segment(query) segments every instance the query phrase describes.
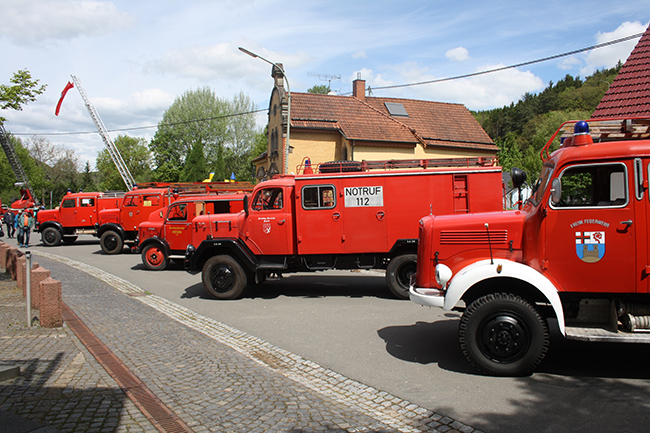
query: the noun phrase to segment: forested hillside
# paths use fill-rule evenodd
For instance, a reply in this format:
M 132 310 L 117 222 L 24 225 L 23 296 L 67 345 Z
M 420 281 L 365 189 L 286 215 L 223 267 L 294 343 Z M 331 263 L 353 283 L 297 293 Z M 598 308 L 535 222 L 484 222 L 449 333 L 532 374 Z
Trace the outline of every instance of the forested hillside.
M 556 83 L 551 82 L 543 91 L 537 94 L 526 93 L 516 104 L 486 111 L 473 112 L 474 116 L 498 146 L 501 166 L 507 171 L 513 166 L 524 169 L 527 173 L 529 180 L 535 180 L 541 169 L 540 151 L 547 141 L 562 123 L 568 120 L 588 119 L 591 115 L 623 65 L 619 62 L 617 67 L 596 72 L 585 79 L 568 75 Z

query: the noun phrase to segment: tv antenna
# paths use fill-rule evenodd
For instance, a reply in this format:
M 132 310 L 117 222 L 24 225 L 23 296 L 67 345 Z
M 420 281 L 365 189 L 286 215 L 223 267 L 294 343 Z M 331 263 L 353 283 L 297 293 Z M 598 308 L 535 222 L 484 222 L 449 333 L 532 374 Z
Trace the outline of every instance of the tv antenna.
M 316 76 L 318 77 L 320 81 L 327 81 L 328 83 L 328 88 L 332 89 L 331 88 L 331 81 L 336 80 L 340 81 L 341 79 L 341 75 L 318 74 L 316 74 L 318 73 L 308 73 L 309 76 Z

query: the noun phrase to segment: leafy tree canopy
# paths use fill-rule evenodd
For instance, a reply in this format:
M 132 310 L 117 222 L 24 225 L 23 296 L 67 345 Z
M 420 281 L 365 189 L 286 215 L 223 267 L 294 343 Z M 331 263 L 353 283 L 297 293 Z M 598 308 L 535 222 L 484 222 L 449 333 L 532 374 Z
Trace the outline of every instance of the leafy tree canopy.
M 328 94 L 331 90 L 329 86 L 327 85 L 322 84 L 320 85 L 315 85 L 306 91 L 309 93 L 318 94 Z
M 146 142 L 145 138 L 137 138 L 124 135 L 119 135 L 113 142 L 121 154 L 126 165 L 137 183 L 143 182 L 147 182 L 151 180 L 151 171 L 152 157 Z M 101 176 L 99 184 L 101 190 L 125 190 L 126 186 L 119 173 L 107 149 L 103 149 L 97 156 L 96 164 L 97 170 Z
M 38 86 L 39 79 L 32 79 L 30 72 L 25 69 L 17 71 L 10 80 L 11 85 L 0 84 L 0 110 L 10 109 L 17 110 L 22 110 L 22 106 L 30 102 L 36 101 L 36 96 L 45 91 L 46 85 Z M 4 123 L 6 119 L 0 116 L 0 123 Z

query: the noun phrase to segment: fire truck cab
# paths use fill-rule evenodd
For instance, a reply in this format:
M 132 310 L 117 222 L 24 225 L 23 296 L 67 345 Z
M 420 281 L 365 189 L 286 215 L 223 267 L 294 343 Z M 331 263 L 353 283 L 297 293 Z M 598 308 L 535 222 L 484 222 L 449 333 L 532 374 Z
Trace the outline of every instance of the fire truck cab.
M 193 220 L 196 216 L 205 215 L 226 214 L 237 213 L 243 210 L 244 194 L 214 194 L 193 196 L 180 198 L 171 205 L 150 214 L 149 220 L 140 224 L 138 240 L 143 263 L 148 270 L 162 270 L 166 268 L 170 259 L 183 261 L 187 245 L 191 243 L 193 224 Z
M 231 299 L 239 297 L 247 284 L 260 283 L 271 275 L 332 269 L 385 269 L 388 286 L 397 297 L 407 300 L 409 277 L 414 272 L 417 247 L 417 221 L 425 214 L 459 214 L 503 209 L 501 168 L 496 165 L 496 158 L 464 158 L 460 159 L 369 162 L 326 163 L 315 170 L 310 167 L 311 174 L 279 175 L 256 186 L 241 213 L 197 216 L 193 223 L 192 243 L 187 247 L 185 266 L 191 272 L 202 271 L 203 284 L 210 295 L 218 299 Z
M 530 198 L 520 210 L 460 215 L 456 216 L 432 215 L 420 220 L 417 272 L 410 290 L 410 298 L 414 303 L 450 310 L 456 308 L 463 310 L 459 328 L 460 345 L 468 360 L 482 372 L 495 375 L 527 375 L 543 360 L 549 344 L 549 320 L 555 320 L 560 331 L 566 338 L 592 342 L 650 342 L 650 231 L 648 225 L 650 202 L 648 183 L 650 176 L 650 140 L 649 119 L 614 119 L 570 122 L 562 126 L 551 138 L 542 151 L 543 169 Z M 568 135 L 556 151 L 549 155 L 549 149 L 557 135 L 563 132 Z
M 37 212 L 37 220 L 35 226 L 36 231 L 41 232 L 41 240 L 45 246 L 58 246 L 62 241 L 67 244 L 72 244 L 80 234 L 95 234 L 94 226 L 98 221 L 99 212 L 105 209 L 119 208 L 124 192 L 84 192 L 74 193 L 68 192 L 63 198 L 60 205 L 54 209 L 48 210 L 41 210 Z

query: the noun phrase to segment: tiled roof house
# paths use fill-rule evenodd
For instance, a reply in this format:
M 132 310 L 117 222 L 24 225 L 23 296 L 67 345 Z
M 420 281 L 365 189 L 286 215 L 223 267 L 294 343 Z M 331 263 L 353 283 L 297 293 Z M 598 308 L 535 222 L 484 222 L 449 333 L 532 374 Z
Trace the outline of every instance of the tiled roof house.
M 637 44 L 594 112 L 591 118 L 630 117 L 650 117 L 650 25 Z
M 284 158 L 288 155 L 287 173 L 293 173 L 306 157 L 315 165 L 323 162 L 347 160 L 375 160 L 491 156 L 496 155 L 497 147 L 464 105 L 408 99 L 369 97 L 365 95 L 365 81 L 360 79 L 353 81 L 353 96 L 344 96 L 291 92 L 291 122 L 288 154 L 285 146 L 286 141 L 287 97 L 281 73 L 274 68 L 273 75 L 275 82 L 269 105 L 269 128 L 268 151 L 254 161 L 257 167 L 257 177 L 285 172 Z

